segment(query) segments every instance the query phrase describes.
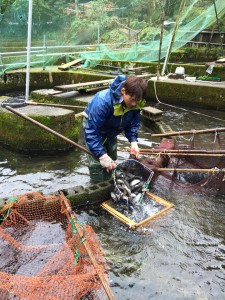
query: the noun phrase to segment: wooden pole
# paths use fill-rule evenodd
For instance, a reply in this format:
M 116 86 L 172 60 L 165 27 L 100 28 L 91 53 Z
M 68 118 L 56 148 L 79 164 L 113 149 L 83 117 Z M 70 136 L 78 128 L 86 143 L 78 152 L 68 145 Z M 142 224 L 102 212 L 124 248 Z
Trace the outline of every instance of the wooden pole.
M 186 173 L 211 173 L 216 174 L 220 172 L 225 172 L 225 169 L 216 169 L 218 168 L 212 169 L 190 169 L 186 168 L 182 169 L 172 168 L 155 168 L 154 171 L 159 172 L 169 172 Z
M 181 3 L 179 9 L 178 14 L 175 25 L 170 41 L 167 51 L 167 54 L 164 63 L 162 71 L 162 76 L 164 76 L 164 73 L 166 69 L 167 64 L 169 60 L 172 49 L 175 39 L 178 28 L 179 27 L 182 15 L 182 12 L 185 5 L 186 0 L 181 0 Z
M 222 128 L 207 129 L 203 130 L 199 130 L 183 131 L 174 132 L 159 134 L 153 134 L 150 136 L 154 138 L 157 137 L 164 137 L 173 136 L 182 135 L 199 134 L 211 133 L 215 132 L 215 133 L 219 132 L 223 132 L 225 131 L 225 127 L 220 127 Z
M 214 154 L 212 155 L 216 154 L 221 155 L 225 154 L 225 150 L 203 150 L 185 149 L 170 149 L 172 150 L 166 149 L 139 149 L 140 153 L 143 154 L 153 155 L 156 154 L 166 154 L 170 155 L 174 154 L 188 154 L 186 155 L 195 154 L 197 155 L 202 154 L 209 154 L 207 155 Z M 128 152 L 131 150 L 123 148 L 119 148 L 118 150 L 124 152 Z
M 225 155 L 225 154 L 215 154 L 193 153 L 172 153 L 166 152 L 168 153 L 161 152 L 157 153 L 145 152 L 140 151 L 139 153 L 143 154 L 157 156 L 157 155 L 161 155 L 178 156 L 188 156 L 201 157 L 199 156 L 206 157 L 224 157 Z
M 24 119 L 36 125 L 41 128 L 58 137 L 69 143 L 75 147 L 78 148 L 84 152 L 85 152 L 90 155 L 96 160 L 98 161 L 99 159 L 88 150 L 82 146 L 78 144 L 66 137 L 62 135 L 48 127 L 29 117 L 24 114 L 23 114 L 8 106 L 6 106 L 6 109 L 10 111 Z
M 99 271 L 98 263 L 97 262 L 87 242 L 88 241 L 83 241 L 83 244 L 90 258 L 91 262 L 94 267 L 99 278 L 109 299 L 111 300 L 115 300 L 114 296 L 104 276 Z M 72 211 L 71 207 L 68 200 L 65 196 L 61 190 L 60 192 L 60 196 L 61 198 L 64 202 L 67 210 L 71 217 L 72 222 L 73 222 L 76 227 L 79 237 L 82 238 L 82 233 L 80 228 L 75 224 L 74 219 L 76 219 L 76 215 L 74 211 Z

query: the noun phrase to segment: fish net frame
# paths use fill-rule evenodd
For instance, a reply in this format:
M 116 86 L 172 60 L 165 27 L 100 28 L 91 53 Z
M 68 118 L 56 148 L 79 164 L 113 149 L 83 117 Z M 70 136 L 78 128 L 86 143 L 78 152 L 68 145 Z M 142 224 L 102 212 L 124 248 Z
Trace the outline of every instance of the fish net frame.
M 147 223 L 160 216 L 173 207 L 174 207 L 174 204 L 150 192 L 146 192 L 147 197 L 154 201 L 155 202 L 163 206 L 163 209 L 156 213 L 138 222 L 136 222 L 130 218 L 119 212 L 115 207 L 115 203 L 112 202 L 112 200 L 108 200 L 102 203 L 101 206 L 104 209 L 119 220 L 120 221 L 129 227 L 130 229 L 135 230 L 139 228 L 140 227 L 147 225 Z
M 141 177 L 145 183 L 146 184 L 143 184 L 145 187 L 147 189 L 149 185 L 154 174 L 154 172 L 150 169 L 140 162 L 134 159 L 128 159 L 118 164 L 113 171 L 114 189 L 114 191 L 118 197 L 122 197 L 123 195 L 122 191 L 119 188 L 117 184 L 117 172 L 119 171 L 123 171 L 124 169 L 134 175 L 137 176 Z M 140 203 L 142 203 L 142 200 L 145 193 L 145 191 L 143 191 L 141 196 L 139 200 Z
M 108 279 L 106 273 L 107 264 L 103 256 L 103 252 L 97 239 L 96 235 L 90 226 L 79 223 L 78 220 L 72 220 L 67 208 L 60 196 L 49 196 L 45 197 L 39 193 L 33 192 L 12 198 L 14 202 L 7 204 L 7 207 L 0 210 L 3 220 L 0 225 L 0 238 L 1 242 L 0 257 L 0 300 L 17 299 L 25 299 L 29 300 L 38 299 L 50 300 L 93 299 L 107 299 L 107 295 L 96 273 L 100 273 L 108 284 Z M 22 233 L 27 233 L 28 228 L 32 230 L 38 222 L 46 222 L 52 226 L 56 223 L 60 223 L 64 230 L 63 242 L 55 242 L 39 244 L 37 242 L 29 244 Z M 97 271 L 94 267 L 84 245 L 84 239 L 93 253 L 98 264 Z M 83 229 L 83 235 L 81 238 L 76 232 Z M 79 252 L 78 259 L 75 255 Z M 31 237 L 29 231 L 27 236 Z M 9 267 L 14 263 L 13 268 Z M 29 272 L 34 274 L 30 275 Z

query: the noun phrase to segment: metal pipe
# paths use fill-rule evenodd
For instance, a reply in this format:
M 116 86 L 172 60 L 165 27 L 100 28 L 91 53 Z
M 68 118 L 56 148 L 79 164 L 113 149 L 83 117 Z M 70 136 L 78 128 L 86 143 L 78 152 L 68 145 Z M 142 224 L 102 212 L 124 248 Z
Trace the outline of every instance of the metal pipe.
M 164 24 L 165 16 L 166 6 L 167 0 L 164 0 L 164 4 L 162 18 L 161 32 L 160 36 L 160 40 L 159 51 L 158 58 L 157 73 L 157 80 L 159 80 L 160 70 L 160 65 L 161 55 L 162 43 L 164 28 Z
M 32 0 L 29 0 L 28 18 L 28 27 L 27 44 L 27 59 L 26 76 L 26 86 L 25 97 L 25 101 L 28 101 L 29 95 L 29 91 L 30 73 L 30 60 L 31 42 L 32 24 L 32 7 L 33 3 Z
M 75 108 L 80 109 L 85 109 L 85 107 L 83 106 L 78 106 L 66 105 L 54 104 L 44 103 L 32 102 L 28 102 L 25 104 L 31 105 L 35 105 L 46 106 L 53 107 L 66 108 L 71 109 Z

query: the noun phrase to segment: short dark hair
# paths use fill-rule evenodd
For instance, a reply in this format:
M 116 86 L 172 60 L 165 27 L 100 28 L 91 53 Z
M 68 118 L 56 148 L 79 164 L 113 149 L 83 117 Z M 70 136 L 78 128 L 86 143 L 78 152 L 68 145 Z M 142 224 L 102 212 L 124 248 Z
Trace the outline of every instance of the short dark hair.
M 147 86 L 147 81 L 142 78 L 134 76 L 130 76 L 125 82 L 124 86 L 126 94 L 128 94 L 132 96 L 135 96 L 137 100 L 140 100 L 145 98 L 146 94 Z

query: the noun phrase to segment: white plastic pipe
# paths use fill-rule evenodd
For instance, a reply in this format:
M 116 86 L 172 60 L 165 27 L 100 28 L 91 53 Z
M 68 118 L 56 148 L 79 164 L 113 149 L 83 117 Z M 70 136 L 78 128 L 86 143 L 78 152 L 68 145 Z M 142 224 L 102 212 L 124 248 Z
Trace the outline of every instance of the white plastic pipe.
M 30 57 L 31 45 L 31 41 L 32 23 L 32 4 L 33 4 L 32 0 L 29 0 L 28 18 L 28 25 L 27 42 L 27 59 L 26 76 L 26 84 L 25 101 L 27 102 L 29 98 L 29 94 L 30 76 Z

